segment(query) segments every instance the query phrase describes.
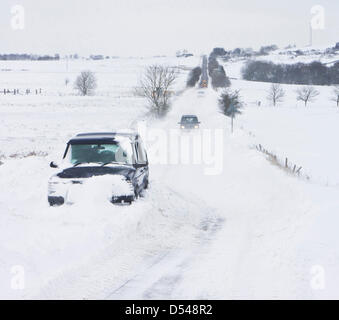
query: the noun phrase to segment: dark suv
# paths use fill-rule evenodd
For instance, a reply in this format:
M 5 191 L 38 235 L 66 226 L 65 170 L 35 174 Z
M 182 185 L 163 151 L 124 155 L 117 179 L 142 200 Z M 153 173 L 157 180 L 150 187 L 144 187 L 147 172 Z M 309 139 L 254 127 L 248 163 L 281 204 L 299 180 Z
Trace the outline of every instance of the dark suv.
M 48 201 L 51 206 L 64 204 L 67 200 L 69 190 L 75 184 L 84 184 L 88 178 L 100 176 L 104 176 L 108 177 L 109 186 L 113 190 L 110 199 L 112 203 L 130 203 L 138 197 L 142 191 L 148 187 L 149 172 L 147 155 L 140 137 L 137 133 L 121 132 L 104 132 L 102 133 L 82 133 L 69 140 L 63 157 L 63 161 L 61 166 L 62 170 L 50 178 L 48 188 Z M 60 168 L 54 161 L 49 165 L 53 168 Z
M 198 121 L 198 117 L 195 115 L 184 115 L 181 117 L 181 121 L 179 123 L 181 129 L 198 129 L 199 127 L 200 122 Z

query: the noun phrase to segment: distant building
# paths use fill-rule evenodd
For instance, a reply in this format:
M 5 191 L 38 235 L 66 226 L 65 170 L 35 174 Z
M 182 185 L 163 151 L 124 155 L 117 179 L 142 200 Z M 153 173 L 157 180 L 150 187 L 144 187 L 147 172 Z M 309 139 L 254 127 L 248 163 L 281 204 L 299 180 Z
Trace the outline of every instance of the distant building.
M 90 59 L 93 60 L 103 60 L 104 58 L 104 56 L 102 55 L 90 55 Z
M 188 53 L 188 52 L 187 50 L 183 50 L 181 51 L 177 51 L 176 53 L 176 57 L 189 57 L 194 55 L 192 53 Z

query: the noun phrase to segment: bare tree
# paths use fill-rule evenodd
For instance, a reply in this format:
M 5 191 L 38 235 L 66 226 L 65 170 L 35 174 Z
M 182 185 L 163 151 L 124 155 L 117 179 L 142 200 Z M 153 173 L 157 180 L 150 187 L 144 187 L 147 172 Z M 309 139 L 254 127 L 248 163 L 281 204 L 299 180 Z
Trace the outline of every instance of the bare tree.
M 297 99 L 298 101 L 302 101 L 305 103 L 305 107 L 306 107 L 308 102 L 313 102 L 315 99 L 319 94 L 319 93 L 315 88 L 311 86 L 307 86 L 297 90 Z
M 280 84 L 277 84 L 273 83 L 269 89 L 267 99 L 274 104 L 272 105 L 275 106 L 278 102 L 282 102 L 285 95 L 285 91 L 282 89 Z
M 226 116 L 231 118 L 231 131 L 233 134 L 233 127 L 234 119 L 237 114 L 241 114 L 241 110 L 239 110 L 243 107 L 243 103 L 241 100 L 240 91 L 238 90 L 232 91 L 228 89 L 224 89 L 224 90 L 221 94 L 218 100 L 220 112 Z
M 143 96 L 148 100 L 149 104 L 150 112 L 158 117 L 163 117 L 169 110 L 169 101 L 171 94 L 171 87 L 174 82 L 176 78 L 176 74 L 174 69 L 166 66 L 156 65 L 152 65 L 147 67 L 140 81 L 140 87 L 136 89 L 137 94 Z
M 334 86 L 333 93 L 332 101 L 335 101 L 337 105 L 338 108 L 339 106 L 339 85 L 335 87 Z
M 84 96 L 88 95 L 93 94 L 97 86 L 97 81 L 95 76 L 93 72 L 88 70 L 86 70 L 81 72 L 81 73 L 77 78 L 74 84 L 74 89 L 78 90 L 79 93 Z

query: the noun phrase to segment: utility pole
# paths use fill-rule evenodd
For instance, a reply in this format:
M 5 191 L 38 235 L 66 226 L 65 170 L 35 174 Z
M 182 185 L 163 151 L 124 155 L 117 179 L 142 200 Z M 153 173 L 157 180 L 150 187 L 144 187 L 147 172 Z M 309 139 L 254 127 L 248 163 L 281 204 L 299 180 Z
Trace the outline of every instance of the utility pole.
M 232 112 L 231 119 L 231 131 L 232 135 L 233 133 L 234 129 L 233 131 L 234 125 L 234 115 Z
M 69 57 L 67 54 L 66 59 L 66 71 L 68 74 L 69 68 Z
M 233 135 L 234 127 L 234 118 L 236 110 L 235 106 L 232 104 L 230 104 L 229 110 L 231 118 L 231 132 Z
M 309 41 L 310 39 L 310 44 L 309 44 L 311 48 L 313 45 L 313 30 L 311 21 L 309 26 L 310 32 L 310 37 Z

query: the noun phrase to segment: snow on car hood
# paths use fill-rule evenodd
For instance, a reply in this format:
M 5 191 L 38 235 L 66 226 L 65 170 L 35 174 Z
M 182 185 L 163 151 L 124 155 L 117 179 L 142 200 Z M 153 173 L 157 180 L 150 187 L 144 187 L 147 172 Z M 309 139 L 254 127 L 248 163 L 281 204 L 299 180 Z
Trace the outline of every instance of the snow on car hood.
M 123 166 L 119 166 L 116 165 L 112 166 L 95 166 L 73 167 L 65 169 L 56 175 L 60 178 L 90 178 L 95 176 L 112 175 L 121 175 L 125 177 L 130 177 L 135 171 L 134 167 Z

